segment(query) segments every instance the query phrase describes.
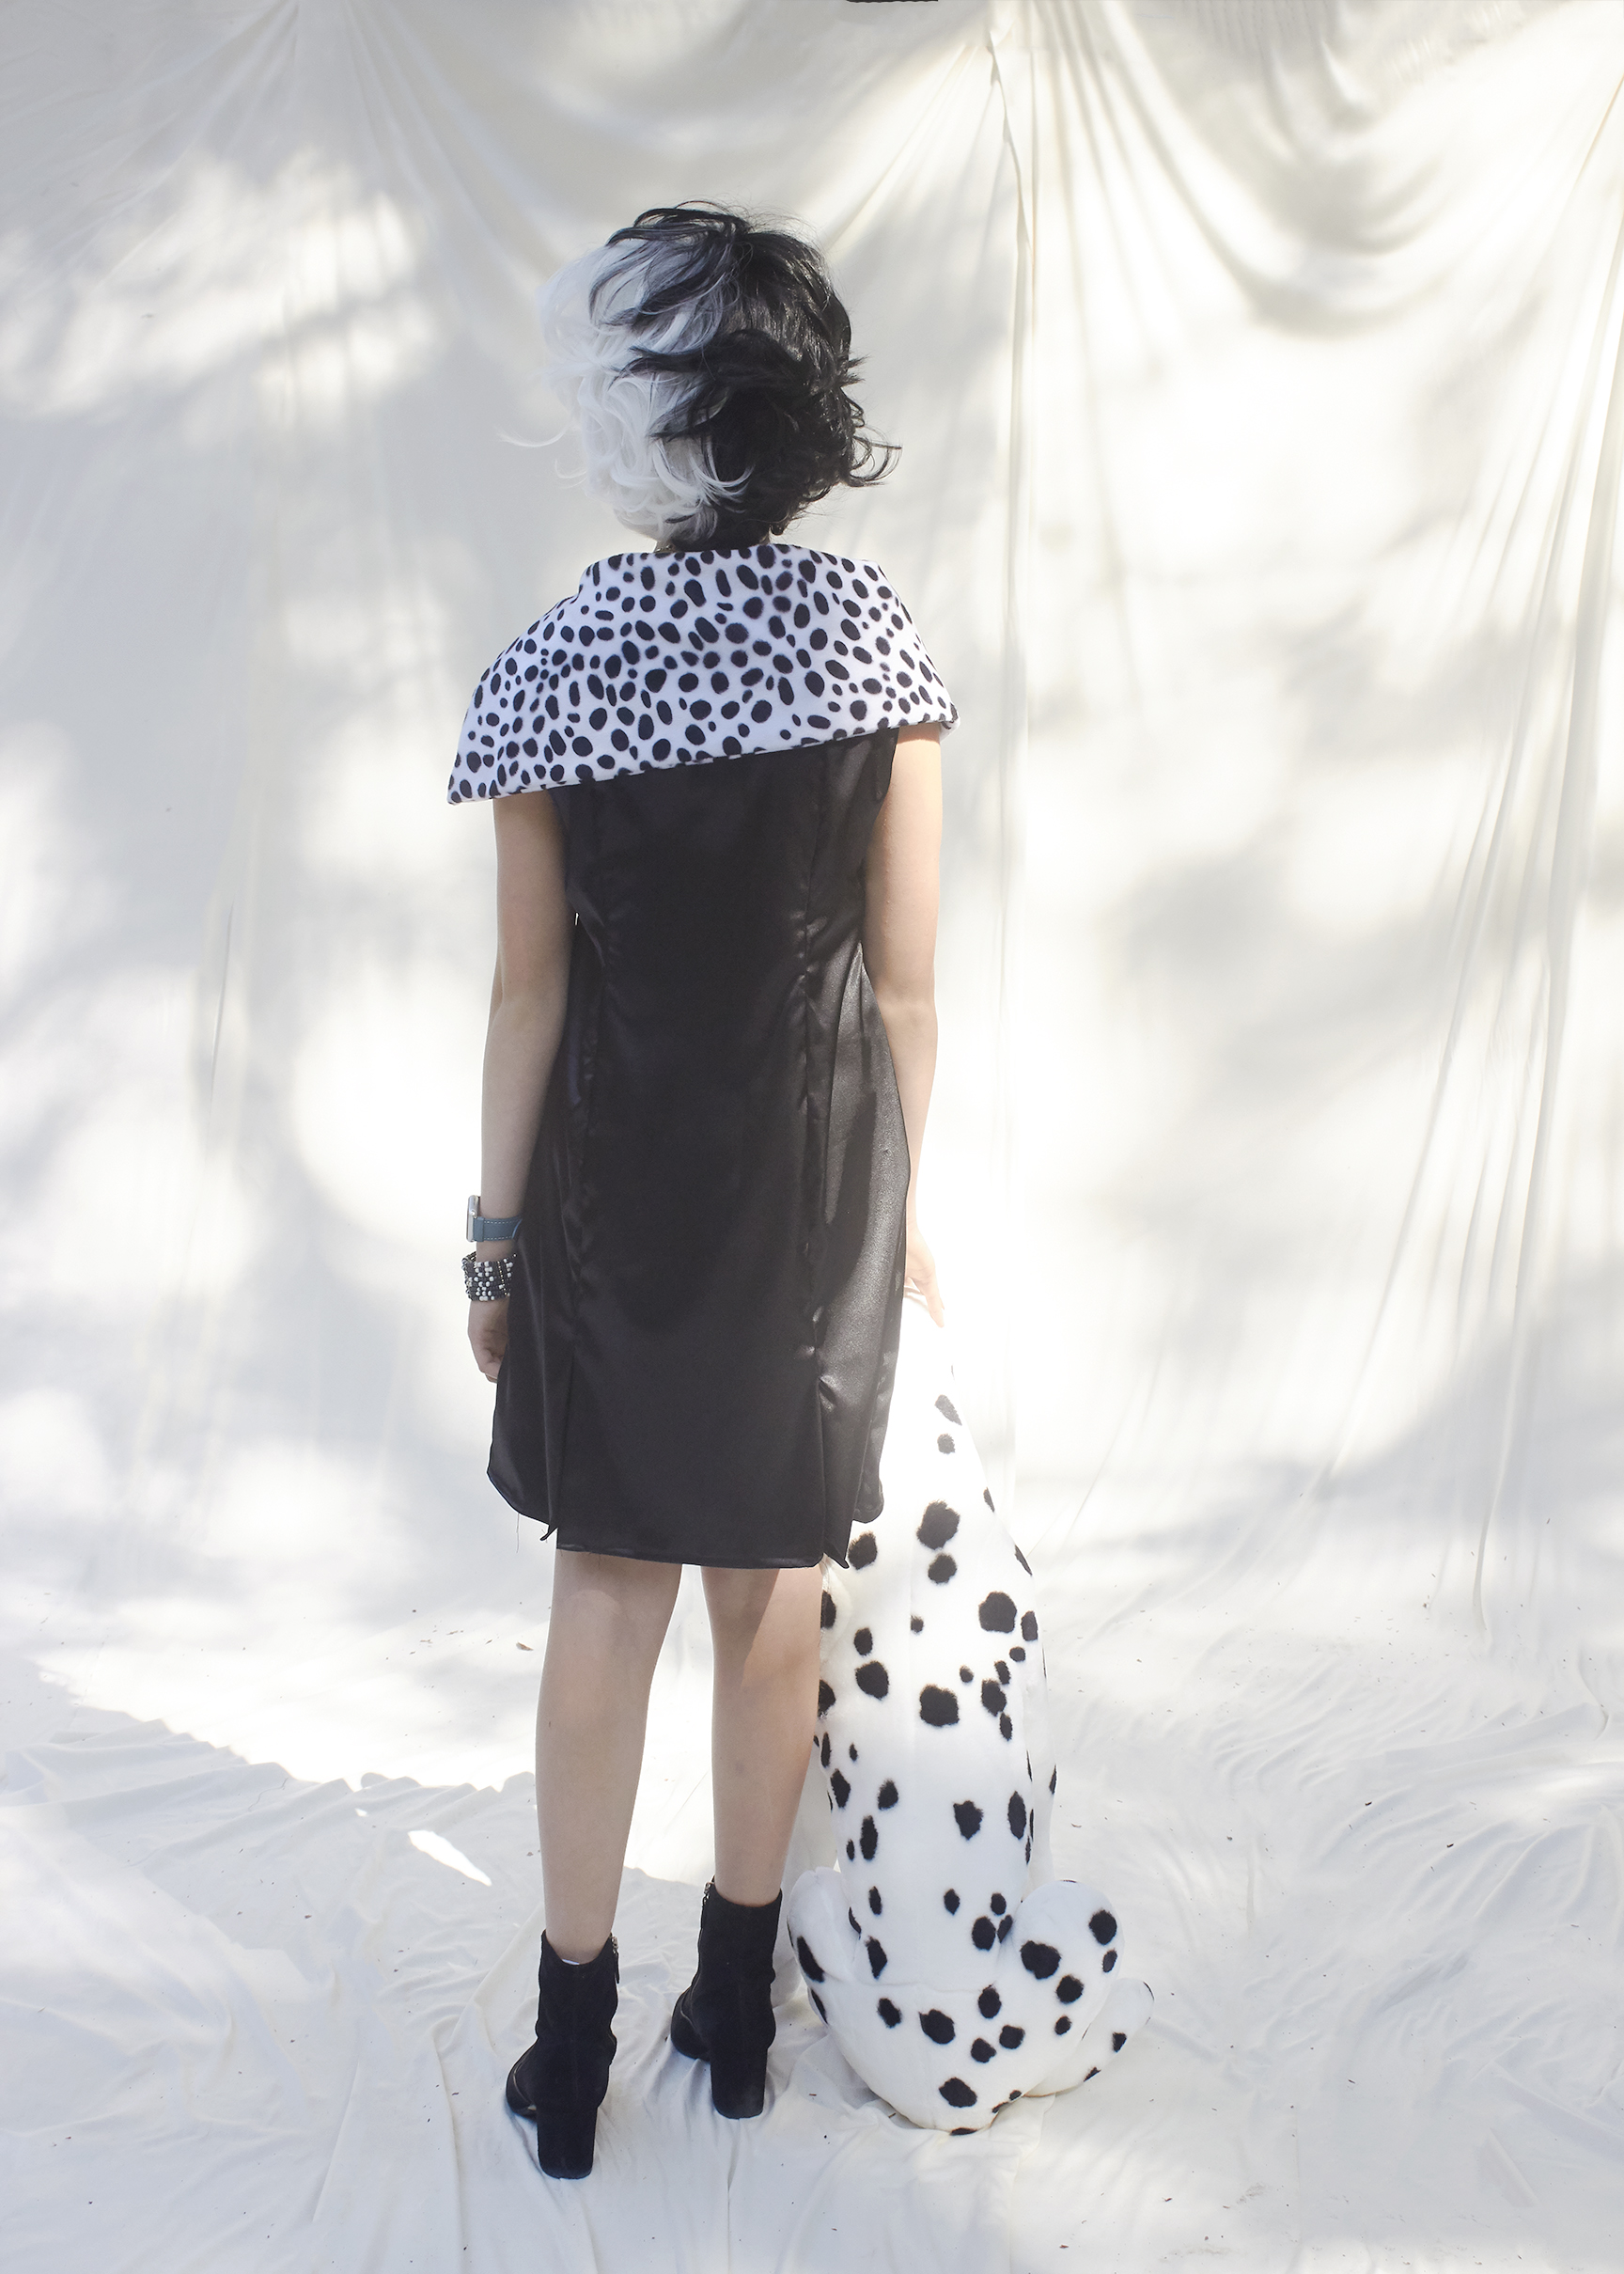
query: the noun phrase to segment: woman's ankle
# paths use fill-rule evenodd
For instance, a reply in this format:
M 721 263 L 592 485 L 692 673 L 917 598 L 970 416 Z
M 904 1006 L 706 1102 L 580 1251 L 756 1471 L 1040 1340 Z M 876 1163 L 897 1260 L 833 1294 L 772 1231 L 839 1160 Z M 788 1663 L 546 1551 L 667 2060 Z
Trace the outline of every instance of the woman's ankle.
M 734 1894 L 729 1884 L 725 1884 L 722 1874 L 713 1876 L 711 1884 L 717 1895 L 734 1907 L 740 1909 L 766 1910 L 778 1902 L 782 1894 L 782 1885 L 775 1885 L 770 1893 L 764 1895 L 759 1892 L 759 1881 L 744 1877 L 733 1883 L 751 1890 L 745 1893 Z
M 589 1938 L 570 1937 L 555 1938 L 550 1930 L 543 1929 L 543 1939 L 552 1954 L 565 1965 L 578 1967 L 593 1964 L 608 1946 L 612 1936 L 605 1935 L 594 1946 Z

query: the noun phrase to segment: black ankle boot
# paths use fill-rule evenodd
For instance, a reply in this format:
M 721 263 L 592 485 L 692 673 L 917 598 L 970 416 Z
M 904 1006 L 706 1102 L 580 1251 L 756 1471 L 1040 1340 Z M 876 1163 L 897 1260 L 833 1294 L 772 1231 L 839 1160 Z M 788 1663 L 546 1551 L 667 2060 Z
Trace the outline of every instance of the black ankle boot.
M 677 2000 L 670 2031 L 671 2042 L 683 2055 L 710 2062 L 712 2104 L 724 2117 L 745 2118 L 760 2114 L 764 2106 L 767 2054 L 776 2031 L 770 1993 L 774 1972 L 773 1962 L 782 1895 L 760 1906 L 739 1905 L 721 1896 L 712 1882 L 705 1890 L 698 1939 L 698 1968 L 691 1984 Z
M 509 2071 L 506 2090 L 509 2109 L 536 2125 L 539 2164 L 543 2172 L 557 2178 L 581 2178 L 592 2172 L 596 2112 L 604 2096 L 617 2041 L 611 2027 L 617 2001 L 617 1950 L 613 1935 L 591 1962 L 571 1966 L 558 1956 L 542 1934 L 536 2042 Z

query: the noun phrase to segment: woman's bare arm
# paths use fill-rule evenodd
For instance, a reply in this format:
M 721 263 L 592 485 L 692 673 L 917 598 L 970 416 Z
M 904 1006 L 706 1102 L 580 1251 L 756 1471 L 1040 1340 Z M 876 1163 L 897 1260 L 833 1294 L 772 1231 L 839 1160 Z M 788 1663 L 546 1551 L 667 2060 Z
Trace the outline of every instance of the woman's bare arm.
M 922 1294 L 937 1325 L 945 1323 L 932 1252 L 919 1231 L 916 1212 L 918 1172 L 936 1059 L 937 1022 L 934 996 L 934 954 L 937 927 L 942 804 L 939 726 L 905 727 L 898 732 L 889 791 L 876 823 L 867 857 L 863 940 L 865 960 L 887 1035 L 898 1080 L 912 1165 L 907 1208 L 907 1284 Z
M 482 1098 L 481 1209 L 490 1217 L 520 1215 L 543 1102 L 561 1034 L 566 1008 L 572 920 L 564 891 L 564 831 L 552 798 L 544 792 L 525 792 L 492 801 L 497 854 L 498 949 L 484 1061 Z M 470 1304 L 469 1338 L 481 1372 L 494 1381 L 507 1343 L 508 1306 L 506 1300 Z M 476 1247 L 480 1258 L 506 1256 L 512 1242 L 487 1242 Z

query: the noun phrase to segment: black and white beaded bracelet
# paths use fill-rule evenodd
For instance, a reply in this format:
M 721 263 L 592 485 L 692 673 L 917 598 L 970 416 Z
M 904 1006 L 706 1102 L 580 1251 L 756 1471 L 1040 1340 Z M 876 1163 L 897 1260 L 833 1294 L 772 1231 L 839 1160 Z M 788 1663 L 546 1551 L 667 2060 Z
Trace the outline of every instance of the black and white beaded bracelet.
M 516 1253 L 504 1258 L 480 1260 L 473 1250 L 462 1259 L 462 1270 L 469 1301 L 491 1301 L 504 1299 L 509 1294 L 515 1274 L 517 1262 Z

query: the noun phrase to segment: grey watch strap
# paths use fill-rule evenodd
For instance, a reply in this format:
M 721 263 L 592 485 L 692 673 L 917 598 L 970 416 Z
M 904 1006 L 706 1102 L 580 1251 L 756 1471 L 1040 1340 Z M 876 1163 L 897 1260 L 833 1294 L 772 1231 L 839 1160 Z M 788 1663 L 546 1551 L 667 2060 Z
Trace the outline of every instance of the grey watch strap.
M 467 1206 L 466 1237 L 476 1243 L 508 1240 L 517 1236 L 523 1220 L 520 1216 L 509 1218 L 487 1218 L 479 1213 L 481 1205 L 480 1195 L 470 1196 Z

